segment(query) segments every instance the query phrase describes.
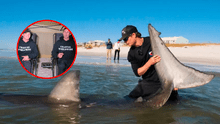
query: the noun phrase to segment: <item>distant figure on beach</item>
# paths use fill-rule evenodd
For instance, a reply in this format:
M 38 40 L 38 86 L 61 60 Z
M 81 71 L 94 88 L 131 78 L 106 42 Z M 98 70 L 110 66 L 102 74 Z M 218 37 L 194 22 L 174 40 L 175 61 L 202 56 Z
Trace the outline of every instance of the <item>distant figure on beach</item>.
M 114 45 L 113 49 L 115 50 L 114 59 L 115 60 L 116 59 L 116 55 L 117 55 L 117 59 L 119 62 L 120 54 L 120 49 L 121 45 L 119 39 Z
M 38 56 L 39 53 L 36 45 L 30 37 L 32 36 L 30 35 L 32 35 L 30 30 L 28 29 L 26 30 L 25 30 L 20 39 L 18 46 L 18 52 L 19 58 L 24 67 L 30 72 L 32 71 L 32 70 L 31 66 L 32 68 L 31 61 L 29 60 L 34 59 Z
M 54 44 L 52 52 L 52 56 L 53 58 L 57 58 L 58 60 L 58 74 L 61 74 L 67 70 L 71 65 L 75 57 L 75 43 L 72 36 L 70 34 L 69 30 L 65 28 L 63 32 L 63 36 Z
M 122 37 L 118 40 L 124 40 L 125 43 L 130 46 L 130 50 L 129 50 L 127 58 L 128 60 L 131 64 L 134 74 L 138 77 L 142 76 L 142 80 L 139 80 L 138 85 L 132 90 L 128 96 L 131 98 L 137 98 L 141 97 L 146 100 L 153 95 L 159 92 L 159 91 L 161 87 L 161 83 L 158 76 L 156 71 L 154 65 L 155 64 L 161 60 L 160 56 L 156 55 L 152 57 L 152 51 L 151 47 L 150 38 L 148 37 L 141 37 L 141 33 L 139 33 L 136 27 L 131 25 L 127 25 L 122 31 Z
M 108 42 L 106 43 L 107 51 L 107 61 L 108 59 L 111 60 L 111 56 L 112 44 L 110 40 L 110 38 L 108 38 Z

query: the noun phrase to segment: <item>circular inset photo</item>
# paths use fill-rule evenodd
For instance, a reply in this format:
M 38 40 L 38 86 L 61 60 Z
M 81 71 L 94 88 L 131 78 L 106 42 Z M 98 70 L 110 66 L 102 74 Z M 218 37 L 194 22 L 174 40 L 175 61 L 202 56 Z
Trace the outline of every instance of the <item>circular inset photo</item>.
M 33 23 L 26 28 L 24 30 L 21 34 L 18 40 L 17 47 L 17 56 L 19 61 L 21 65 L 27 72 L 33 76 L 44 79 L 50 79 L 58 77 L 62 75 L 68 71 L 72 66 L 75 60 L 77 53 L 77 47 L 75 38 L 71 31 L 64 25 L 56 21 L 52 20 L 42 20 Z

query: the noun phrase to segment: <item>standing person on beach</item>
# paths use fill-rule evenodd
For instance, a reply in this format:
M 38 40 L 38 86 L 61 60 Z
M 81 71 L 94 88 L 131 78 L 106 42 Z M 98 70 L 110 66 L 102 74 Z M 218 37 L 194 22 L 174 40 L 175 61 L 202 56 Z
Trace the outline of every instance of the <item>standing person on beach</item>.
M 108 38 L 108 42 L 106 43 L 107 51 L 107 61 L 109 57 L 109 60 L 111 60 L 111 56 L 112 44 L 110 40 L 110 38 Z
M 23 32 L 25 33 L 23 33 L 18 45 L 18 52 L 19 58 L 24 67 L 30 72 L 32 71 L 31 68 L 31 61 L 29 60 L 33 59 L 37 57 L 39 53 L 38 54 L 38 50 L 36 45 L 32 39 L 30 39 L 31 35 L 31 31 L 28 29 Z
M 152 52 L 150 40 L 150 37 L 141 37 L 141 33 L 139 33 L 136 27 L 131 25 L 127 25 L 122 31 L 122 37 L 118 40 L 124 40 L 125 43 L 130 46 L 130 50 L 129 50 L 127 58 L 128 60 L 131 64 L 134 74 L 139 77 L 142 76 L 142 80 L 139 80 L 138 85 L 132 90 L 128 96 L 131 98 L 135 98 L 142 97 L 143 99 L 147 99 L 155 95 L 159 92 L 161 87 L 161 83 L 159 80 L 159 78 L 155 69 L 154 64 L 160 61 L 161 59 L 159 55 L 152 56 Z
M 52 52 L 52 56 L 53 58 L 57 58 L 58 60 L 58 74 L 61 74 L 67 70 L 71 65 L 75 57 L 75 43 L 72 36 L 70 34 L 69 30 L 65 28 L 63 32 L 63 36 L 54 44 Z
M 116 54 L 118 56 L 117 59 L 119 62 L 120 52 L 120 47 L 121 45 L 119 39 L 114 45 L 115 54 L 114 55 L 114 62 L 116 58 Z

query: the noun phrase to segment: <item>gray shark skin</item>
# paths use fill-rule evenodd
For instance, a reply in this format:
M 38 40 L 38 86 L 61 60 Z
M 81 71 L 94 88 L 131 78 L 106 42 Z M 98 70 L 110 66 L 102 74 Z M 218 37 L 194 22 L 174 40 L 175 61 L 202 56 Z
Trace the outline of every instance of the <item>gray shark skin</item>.
M 4 102 L 4 101 L 16 104 L 40 104 L 49 105 L 68 104 L 74 105 L 80 103 L 81 103 L 79 92 L 79 83 L 80 71 L 78 70 L 74 70 L 65 74 L 57 84 L 51 92 L 50 95 L 33 95 L 15 94 L 10 94 L 0 93 L 0 103 Z
M 161 61 L 155 64 L 155 67 L 161 83 L 162 83 L 162 91 L 153 97 L 146 101 L 147 105 L 153 108 L 159 108 L 163 106 L 165 104 L 169 97 L 174 87 L 179 89 L 190 88 L 200 86 L 209 83 L 214 77 L 214 75 L 206 74 L 190 67 L 188 67 L 184 65 L 179 61 L 177 59 L 166 46 L 165 44 L 159 36 L 160 34 L 159 32 L 155 30 L 155 28 L 150 25 L 149 23 L 148 27 L 153 55 L 158 55 L 161 57 Z
M 50 97 L 48 97 L 51 102 L 57 102 L 59 103 L 71 101 L 76 102 L 80 102 L 79 88 L 80 72 L 79 70 L 73 70 L 75 71 L 71 71 L 64 75 L 62 79 L 59 81 L 55 87 L 51 92 L 49 96 Z

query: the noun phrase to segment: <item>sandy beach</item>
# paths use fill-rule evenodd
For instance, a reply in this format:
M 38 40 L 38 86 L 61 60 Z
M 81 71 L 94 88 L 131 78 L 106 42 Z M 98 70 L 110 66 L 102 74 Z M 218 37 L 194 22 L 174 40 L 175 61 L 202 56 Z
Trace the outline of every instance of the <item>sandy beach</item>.
M 168 47 L 173 54 L 177 57 L 177 59 L 184 63 L 195 63 L 209 65 L 216 65 L 220 66 L 220 45 L 206 45 L 204 46 L 193 46 L 175 47 Z M 91 49 L 86 49 L 83 47 L 78 47 L 77 49 L 77 53 L 78 55 L 91 56 L 106 56 L 106 47 L 95 47 Z M 127 54 L 130 48 L 131 47 L 125 46 L 123 47 L 121 47 L 120 53 L 120 57 L 127 57 Z M 114 55 L 114 50 L 112 50 L 112 58 Z

